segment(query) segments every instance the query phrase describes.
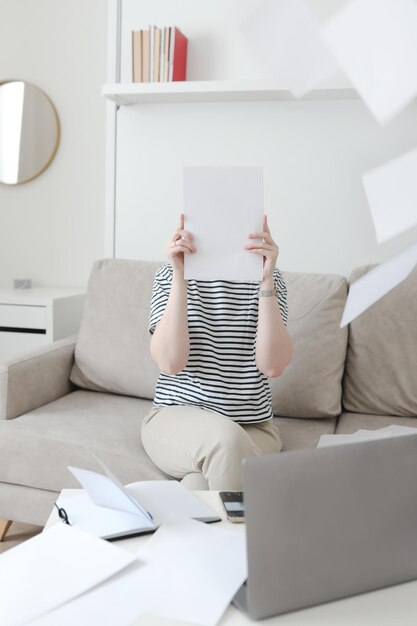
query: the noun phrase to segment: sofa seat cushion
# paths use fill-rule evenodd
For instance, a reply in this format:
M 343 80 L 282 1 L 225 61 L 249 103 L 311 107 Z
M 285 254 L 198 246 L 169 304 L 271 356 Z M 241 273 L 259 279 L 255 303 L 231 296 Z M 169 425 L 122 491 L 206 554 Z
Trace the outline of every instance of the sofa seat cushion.
M 279 378 L 270 380 L 272 395 L 273 413 L 280 416 L 310 418 L 325 418 L 338 416 L 341 412 L 342 380 L 346 355 L 348 333 L 347 328 L 340 328 L 340 323 L 347 296 L 347 278 L 338 275 L 288 272 L 282 272 L 287 285 L 289 318 L 287 327 L 293 343 L 293 356 L 289 365 Z
M 343 407 L 345 411 L 380 415 L 417 416 L 417 268 L 415 268 L 406 279 L 353 321 L 350 326 L 343 395 Z M 350 282 L 354 282 L 374 267 L 364 266 L 352 272 Z
M 384 415 L 379 415 L 355 413 L 343 412 L 338 421 L 336 429 L 336 434 L 351 434 L 360 429 L 373 430 L 386 427 L 392 424 L 413 427 L 417 428 L 417 418 L 409 417 L 403 417 Z
M 320 437 L 323 434 L 334 434 L 335 431 L 337 418 L 317 419 L 308 418 L 306 419 L 296 418 L 280 417 L 275 419 L 275 423 L 278 427 L 283 443 L 283 451 L 288 450 L 302 448 L 307 448 L 316 447 Z
M 101 393 L 78 390 L 13 420 L 0 420 L 0 482 L 8 483 L 55 491 L 65 488 L 80 488 L 79 484 L 67 469 L 68 465 L 101 472 L 101 467 L 87 450 L 90 449 L 110 468 L 123 484 L 139 480 L 167 478 L 149 459 L 141 444 L 141 426 L 143 418 L 150 410 L 152 405 L 150 401 Z

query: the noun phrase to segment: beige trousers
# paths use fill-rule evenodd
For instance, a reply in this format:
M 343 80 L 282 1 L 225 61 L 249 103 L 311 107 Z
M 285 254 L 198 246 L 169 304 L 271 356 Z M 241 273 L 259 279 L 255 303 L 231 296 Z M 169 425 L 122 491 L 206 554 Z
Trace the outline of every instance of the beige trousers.
M 162 471 L 173 478 L 180 479 L 191 489 L 234 490 L 242 490 L 242 459 L 264 453 L 278 453 L 282 448 L 282 442 L 277 428 L 271 420 L 255 424 L 241 425 L 222 415 L 192 406 L 154 407 L 144 420 L 142 427 L 142 443 L 149 457 Z

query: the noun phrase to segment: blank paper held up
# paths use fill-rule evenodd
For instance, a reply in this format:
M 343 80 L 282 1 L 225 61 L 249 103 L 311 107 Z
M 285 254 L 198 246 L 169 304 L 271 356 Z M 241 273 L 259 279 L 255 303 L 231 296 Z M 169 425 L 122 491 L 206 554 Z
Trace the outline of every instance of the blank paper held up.
M 184 269 L 184 279 L 205 280 L 255 281 L 261 281 L 263 274 L 263 256 L 245 250 L 244 246 L 249 242 L 248 237 L 249 233 L 262 232 L 263 216 L 263 178 L 262 169 L 257 167 L 184 167 L 184 199 L 185 229 L 192 234 L 197 251 L 193 254 L 185 254 Z

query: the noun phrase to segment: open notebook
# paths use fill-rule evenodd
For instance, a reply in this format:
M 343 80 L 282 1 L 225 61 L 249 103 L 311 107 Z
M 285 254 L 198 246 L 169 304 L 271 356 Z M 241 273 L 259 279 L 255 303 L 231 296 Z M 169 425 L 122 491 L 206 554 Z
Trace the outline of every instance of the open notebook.
M 221 521 L 218 514 L 179 482 L 173 480 L 149 481 L 141 481 L 123 486 L 105 465 L 97 458 L 107 475 L 72 467 L 68 467 L 84 489 L 84 493 L 61 495 L 56 504 L 65 510 L 71 525 L 105 539 L 115 539 L 138 534 L 153 532 L 173 513 L 205 522 Z

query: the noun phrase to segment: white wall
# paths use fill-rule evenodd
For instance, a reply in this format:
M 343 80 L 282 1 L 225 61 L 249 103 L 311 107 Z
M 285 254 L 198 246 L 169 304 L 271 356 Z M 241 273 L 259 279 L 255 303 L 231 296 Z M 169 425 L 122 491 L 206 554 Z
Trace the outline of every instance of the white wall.
M 104 219 L 105 117 L 106 105 L 99 92 L 106 77 L 107 4 L 105 0 L 0 0 L 0 80 L 19 79 L 30 81 L 45 91 L 55 104 L 61 124 L 61 142 L 54 160 L 47 170 L 33 181 L 17 186 L 0 185 L 0 284 L 9 285 L 14 277 L 30 277 L 36 286 L 85 286 L 93 261 L 104 256 Z
M 417 230 L 383 246 L 377 246 L 374 231 L 361 180 L 361 173 L 417 145 L 417 103 L 410 107 L 382 130 L 360 99 L 351 100 L 155 105 L 138 105 L 120 108 L 118 115 L 117 182 L 116 189 L 116 256 L 154 260 L 162 260 L 167 239 L 176 227 L 178 214 L 182 209 L 182 166 L 187 165 L 255 165 L 264 167 L 265 204 L 273 235 L 281 247 L 280 266 L 287 270 L 349 274 L 353 266 L 385 260 L 417 236 Z M 161 26 L 176 23 L 190 39 L 188 78 L 220 79 L 265 77 L 269 74 L 244 48 L 238 29 L 240 18 L 257 4 L 259 0 L 152 0 L 123 0 L 121 81 L 131 79 L 130 33 L 132 28 L 146 28 L 151 22 Z M 342 3 L 338 0 L 309 0 L 324 17 Z

